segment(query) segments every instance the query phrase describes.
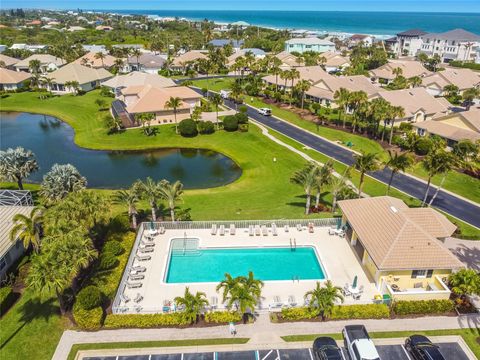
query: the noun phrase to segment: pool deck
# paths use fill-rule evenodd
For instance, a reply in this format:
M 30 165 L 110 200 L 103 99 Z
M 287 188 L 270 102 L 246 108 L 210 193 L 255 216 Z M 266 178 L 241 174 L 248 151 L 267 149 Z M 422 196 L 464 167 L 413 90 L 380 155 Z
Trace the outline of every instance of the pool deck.
M 248 230 L 244 228 L 237 228 L 235 236 L 228 233 L 228 228 L 225 235 L 211 235 L 211 229 L 166 229 L 165 233 L 154 237 L 155 248 L 151 254 L 151 260 L 145 261 L 134 260 L 134 266 L 146 266 L 145 277 L 141 282 L 143 287 L 133 289 L 125 288 L 123 293 L 131 299 L 127 304 L 119 303 L 120 307 L 125 306 L 125 313 L 148 313 L 161 312 L 165 300 L 173 301 L 175 297 L 183 295 L 186 286 L 189 286 L 191 292 L 201 291 L 205 292 L 208 300 L 214 297 L 218 297 L 218 308 L 223 309 L 221 295 L 214 290 L 219 283 L 165 283 L 165 274 L 167 266 L 171 239 L 180 238 L 199 238 L 199 248 L 244 247 L 290 247 L 290 239 L 295 239 L 297 246 L 311 246 L 315 248 L 325 273 L 327 279 L 331 280 L 334 285 L 342 287 L 347 283 L 352 283 L 356 274 L 358 278 L 358 285 L 365 288 L 360 300 L 355 300 L 351 297 L 345 297 L 345 304 L 352 304 L 369 303 L 378 292 L 372 280 L 368 278 L 346 239 L 333 235 L 328 235 L 328 227 L 315 227 L 313 233 L 309 233 L 305 227 L 301 232 L 291 226 L 288 233 L 282 228 L 278 228 L 278 236 L 273 236 L 270 228 L 267 236 L 261 235 L 250 236 Z M 282 302 L 286 303 L 290 295 L 294 296 L 299 306 L 303 305 L 303 297 L 306 292 L 314 288 L 317 280 L 305 280 L 270 281 L 266 281 L 262 293 L 261 310 L 268 310 L 273 301 L 274 297 L 278 296 Z M 144 299 L 137 304 L 132 301 L 139 293 Z

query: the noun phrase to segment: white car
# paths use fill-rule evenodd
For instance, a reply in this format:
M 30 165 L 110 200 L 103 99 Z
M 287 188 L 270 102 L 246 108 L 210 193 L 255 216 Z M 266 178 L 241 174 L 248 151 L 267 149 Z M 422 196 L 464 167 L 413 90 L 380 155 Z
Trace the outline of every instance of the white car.
M 271 109 L 267 108 L 260 108 L 258 109 L 258 113 L 259 113 L 265 116 L 271 116 L 272 114 Z
M 225 90 L 221 90 L 220 92 L 220 96 L 224 99 L 229 99 L 230 97 L 231 91 Z

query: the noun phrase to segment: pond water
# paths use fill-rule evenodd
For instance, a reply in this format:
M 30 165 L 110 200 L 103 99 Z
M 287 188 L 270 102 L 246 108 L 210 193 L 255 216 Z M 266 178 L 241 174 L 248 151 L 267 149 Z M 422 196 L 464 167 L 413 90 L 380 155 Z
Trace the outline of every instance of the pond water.
M 174 148 L 143 151 L 101 151 L 85 149 L 77 146 L 73 141 L 74 135 L 73 129 L 67 124 L 54 117 L 28 113 L 12 113 L 0 112 L 0 149 L 4 150 L 11 147 L 21 146 L 34 152 L 36 156 L 40 169 L 28 178 L 27 182 L 41 183 L 44 174 L 49 171 L 54 163 L 64 164 L 69 163 L 75 166 L 88 181 L 88 187 L 95 188 L 128 188 L 136 179 L 144 179 L 149 176 L 156 180 L 165 179 L 172 181 L 179 180 L 183 183 L 185 188 L 206 188 L 224 185 L 234 181 L 241 175 L 241 170 L 232 159 L 211 150 Z

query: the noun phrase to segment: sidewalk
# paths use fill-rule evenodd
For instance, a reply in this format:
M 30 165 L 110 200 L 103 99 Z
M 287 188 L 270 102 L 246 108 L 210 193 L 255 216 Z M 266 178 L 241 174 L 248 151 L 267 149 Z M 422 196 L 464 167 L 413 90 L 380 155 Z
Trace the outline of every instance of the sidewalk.
M 260 314 L 255 323 L 245 325 L 241 324 L 237 325 L 237 337 L 250 339 L 248 346 L 270 346 L 274 344 L 285 346 L 280 336 L 308 334 L 323 334 L 340 333 L 345 325 L 364 324 L 370 332 L 383 331 L 431 330 L 444 329 L 458 329 L 480 327 L 480 315 L 476 314 L 457 317 L 427 317 L 408 319 L 378 320 L 358 320 L 319 322 L 299 322 L 284 324 L 275 324 L 270 322 L 268 314 Z M 96 332 L 80 332 L 69 330 L 64 332 L 56 349 L 53 360 L 66 360 L 73 344 L 88 343 L 122 342 L 141 341 L 170 340 L 227 338 L 231 336 L 228 326 L 218 326 L 216 327 L 176 329 L 169 328 L 159 329 L 135 329 L 103 330 Z

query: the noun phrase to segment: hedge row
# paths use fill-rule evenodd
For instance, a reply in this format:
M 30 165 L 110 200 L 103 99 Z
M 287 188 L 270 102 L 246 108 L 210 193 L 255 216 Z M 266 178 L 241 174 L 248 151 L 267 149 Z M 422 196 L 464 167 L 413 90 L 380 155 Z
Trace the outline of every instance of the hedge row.
M 8 310 L 15 300 L 15 295 L 11 286 L 7 286 L 0 288 L 0 315 L 2 315 Z
M 359 319 L 376 319 L 389 318 L 390 314 L 390 311 L 388 306 L 384 304 L 366 304 L 364 305 L 346 305 L 334 306 L 332 313 L 327 317 L 332 320 Z M 318 318 L 318 312 L 313 311 L 306 307 L 301 307 L 299 308 L 294 308 L 282 309 L 281 314 L 281 319 L 289 321 L 296 321 Z
M 85 330 L 97 330 L 101 328 L 103 316 L 103 309 L 99 306 L 92 309 L 88 310 L 83 309 L 75 303 L 73 310 L 73 316 L 77 326 Z
M 392 309 L 396 315 L 435 314 L 443 314 L 454 311 L 454 303 L 450 300 L 423 300 L 421 301 L 398 301 L 394 302 Z
M 115 314 L 107 315 L 104 322 L 104 328 L 108 329 L 127 328 L 149 328 L 171 326 L 183 326 L 190 325 L 190 321 L 184 313 L 172 313 L 170 314 Z M 225 324 L 231 322 L 237 322 L 241 321 L 242 317 L 239 313 L 217 311 L 219 312 L 210 312 L 205 314 L 204 319 L 206 323 L 217 324 Z

